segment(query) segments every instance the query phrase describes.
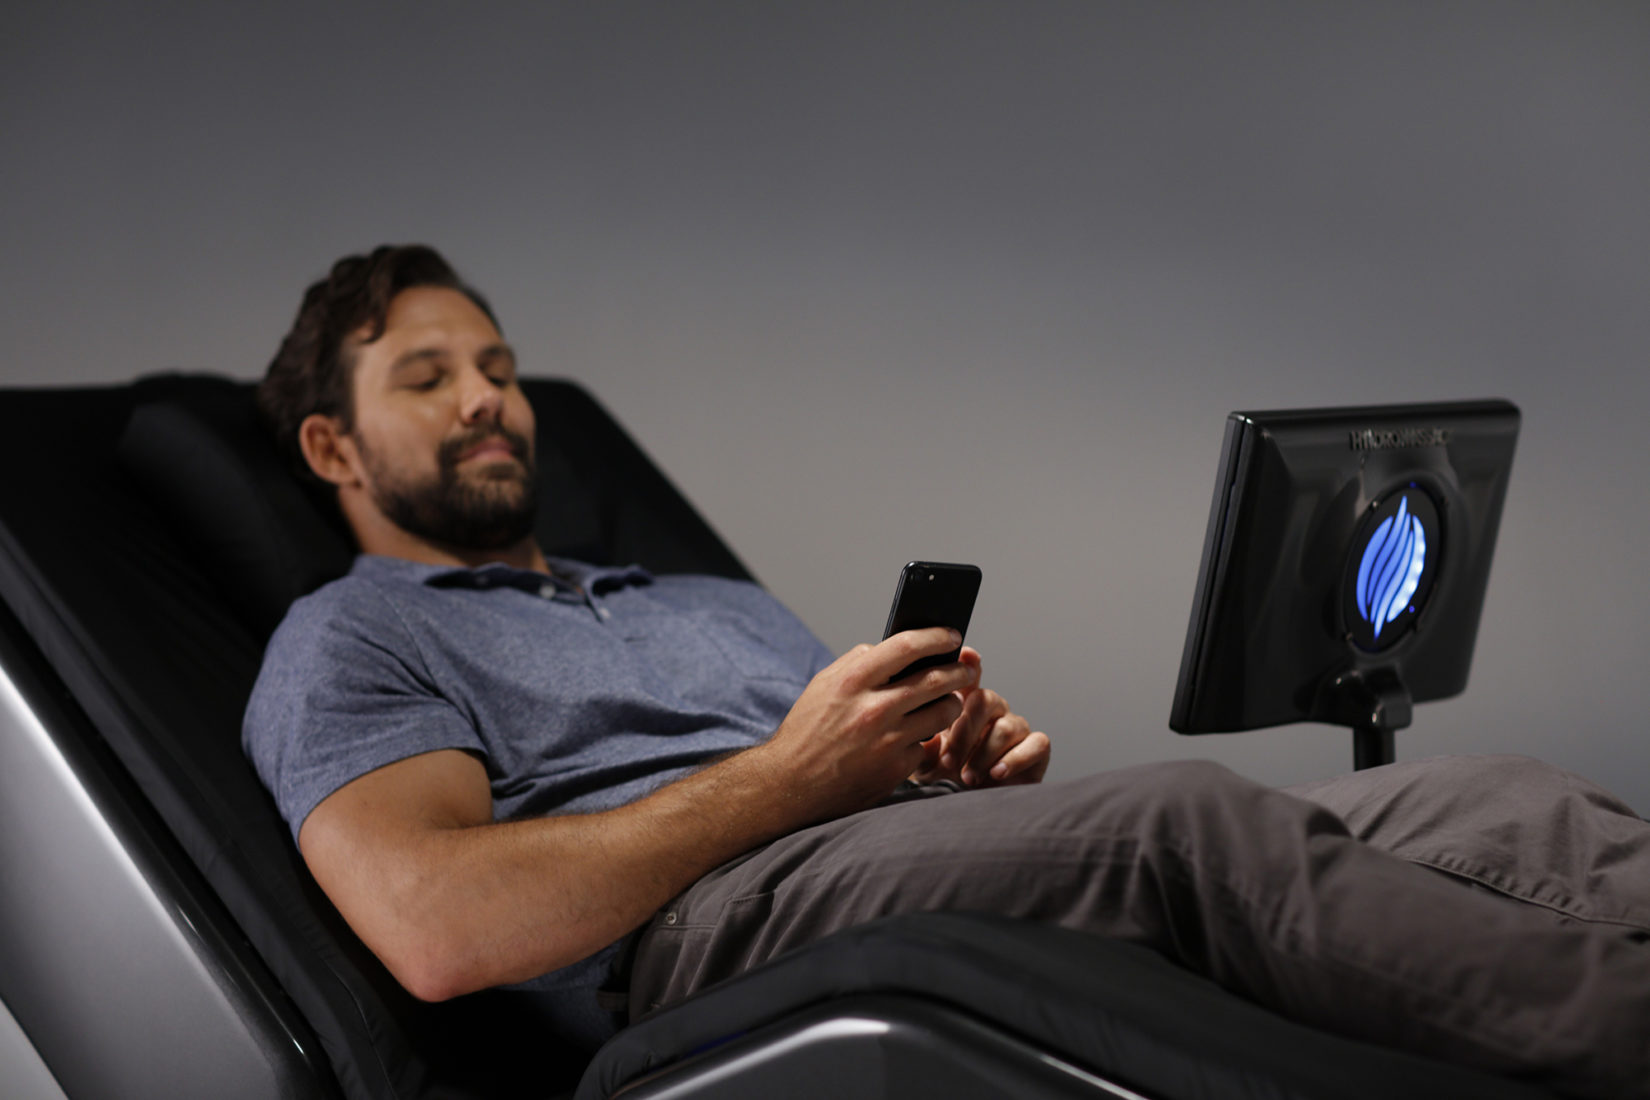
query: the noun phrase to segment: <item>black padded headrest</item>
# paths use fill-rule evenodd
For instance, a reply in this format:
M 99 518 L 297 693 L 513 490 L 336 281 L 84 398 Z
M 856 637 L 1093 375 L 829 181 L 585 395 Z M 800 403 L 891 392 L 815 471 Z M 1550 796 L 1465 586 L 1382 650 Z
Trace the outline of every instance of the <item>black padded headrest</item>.
M 354 549 L 327 487 L 303 483 L 289 473 L 256 414 L 250 385 L 216 377 L 164 375 L 144 379 L 136 386 L 133 411 L 116 448 L 122 464 L 198 555 L 198 563 L 236 614 L 260 640 L 268 637 L 293 600 L 348 571 Z M 582 389 L 566 381 L 529 379 L 522 383 L 537 411 L 539 508 L 535 534 L 548 554 L 607 564 L 641 561 L 660 572 L 695 571 L 749 578 L 745 569 L 610 418 Z
M 250 389 L 217 379 L 202 379 L 194 386 L 149 385 L 153 393 L 146 401 L 141 395 L 118 445 L 118 456 L 153 502 L 200 553 L 198 558 L 225 598 L 259 637 L 266 637 L 280 621 L 292 601 L 347 571 L 354 551 L 338 516 L 319 492 L 309 492 L 284 470 L 280 457 L 256 417 Z

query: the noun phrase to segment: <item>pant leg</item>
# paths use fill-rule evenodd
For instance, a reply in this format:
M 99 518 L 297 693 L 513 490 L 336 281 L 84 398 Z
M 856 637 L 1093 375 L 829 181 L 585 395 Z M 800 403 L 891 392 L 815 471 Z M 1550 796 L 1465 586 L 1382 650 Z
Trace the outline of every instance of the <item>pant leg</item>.
M 1334 814 L 1314 803 L 1250 783 L 1215 765 L 1185 761 L 1112 772 L 1069 783 L 964 793 L 869 811 L 784 837 L 709 874 L 664 910 L 641 935 L 631 987 L 632 1012 L 638 1016 L 842 928 L 898 912 L 977 909 L 1142 942 L 1227 987 L 1295 1019 L 1336 1032 L 1501 1072 L 1532 1068 L 1537 1079 L 1590 1096 L 1650 1096 L 1650 952 L 1613 927 L 1559 925 L 1540 912 L 1476 891 L 1358 842 Z
M 1650 824 L 1602 787 L 1529 756 L 1441 757 L 1390 765 L 1291 788 L 1289 792 L 1319 803 L 1338 815 L 1358 839 L 1401 857 L 1550 911 L 1559 919 L 1619 925 L 1650 938 Z

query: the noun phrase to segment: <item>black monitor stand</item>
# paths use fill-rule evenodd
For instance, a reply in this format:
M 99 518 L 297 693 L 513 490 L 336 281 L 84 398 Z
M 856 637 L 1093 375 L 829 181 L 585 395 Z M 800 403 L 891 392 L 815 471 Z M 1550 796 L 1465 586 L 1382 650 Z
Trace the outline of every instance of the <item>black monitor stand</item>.
M 1411 694 L 1394 669 L 1384 667 L 1365 671 L 1351 670 L 1330 677 L 1320 689 L 1313 713 L 1314 720 L 1352 727 L 1355 769 L 1359 770 L 1395 762 L 1394 731 L 1411 725 L 1413 708 Z

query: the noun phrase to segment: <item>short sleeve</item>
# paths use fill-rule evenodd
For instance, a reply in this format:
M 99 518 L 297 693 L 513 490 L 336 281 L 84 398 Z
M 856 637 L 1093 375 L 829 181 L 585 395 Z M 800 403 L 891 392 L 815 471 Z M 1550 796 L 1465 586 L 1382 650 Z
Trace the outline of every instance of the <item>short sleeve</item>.
M 243 722 L 243 747 L 296 839 L 302 824 L 314 807 L 346 784 L 380 767 L 430 751 L 457 749 L 487 757 L 480 739 L 466 717 L 437 691 L 411 631 L 385 595 L 372 583 L 348 576 L 295 603 L 271 640 Z

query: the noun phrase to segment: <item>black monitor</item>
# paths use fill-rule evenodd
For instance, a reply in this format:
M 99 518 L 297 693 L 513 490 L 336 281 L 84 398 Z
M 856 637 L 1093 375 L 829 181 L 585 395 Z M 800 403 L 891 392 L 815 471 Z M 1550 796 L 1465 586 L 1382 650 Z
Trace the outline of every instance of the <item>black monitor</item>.
M 1519 409 L 1504 400 L 1240 413 L 1229 416 L 1170 724 L 1180 734 L 1231 732 L 1309 720 L 1353 727 L 1357 768 L 1393 760 L 1392 731 L 1409 725 L 1411 704 L 1456 696 L 1466 684 L 1520 421 Z

